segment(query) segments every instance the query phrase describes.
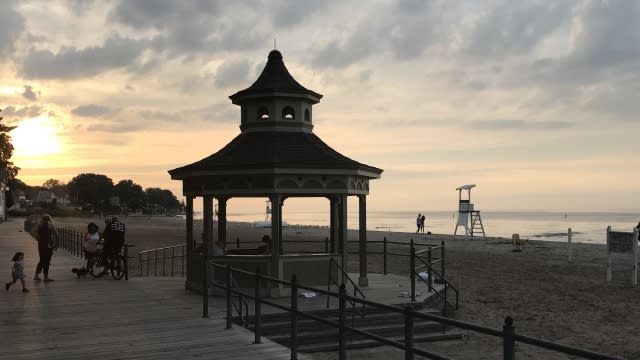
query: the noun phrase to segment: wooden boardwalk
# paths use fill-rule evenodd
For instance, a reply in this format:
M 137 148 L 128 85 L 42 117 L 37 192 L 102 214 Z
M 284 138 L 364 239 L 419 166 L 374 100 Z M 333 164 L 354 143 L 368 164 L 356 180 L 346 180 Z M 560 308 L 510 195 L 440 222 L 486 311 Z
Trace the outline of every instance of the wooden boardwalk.
M 289 350 L 264 338 L 262 344 L 253 344 L 253 333 L 236 325 L 233 329 L 225 330 L 224 307 L 223 299 L 211 297 L 208 318 L 202 319 L 201 297 L 185 291 L 183 278 L 134 278 L 118 281 L 108 278 L 94 279 L 90 277 L 77 279 L 69 270 L 83 265 L 81 260 L 60 250 L 53 254 L 50 276 L 56 280 L 50 284 L 32 280 L 38 259 L 36 243 L 29 234 L 22 232 L 23 222 L 19 219 L 10 220 L 0 224 L 0 258 L 6 266 L 1 279 L 5 282 L 9 280 L 10 259 L 16 251 L 25 252 L 25 267 L 29 293 L 23 294 L 18 283 L 8 291 L 1 290 L 0 311 L 0 360 L 53 359 L 71 360 L 93 358 L 104 360 L 117 359 L 262 359 L 290 359 Z M 303 355 L 299 355 L 299 359 L 308 359 Z

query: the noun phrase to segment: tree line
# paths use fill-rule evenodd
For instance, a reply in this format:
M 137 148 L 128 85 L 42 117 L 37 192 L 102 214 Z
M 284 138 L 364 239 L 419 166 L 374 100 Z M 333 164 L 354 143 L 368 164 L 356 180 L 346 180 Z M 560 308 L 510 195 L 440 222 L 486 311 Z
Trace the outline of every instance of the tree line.
M 171 213 L 183 209 L 183 205 L 170 190 L 152 187 L 143 189 L 141 185 L 137 184 L 131 180 L 122 180 L 115 184 L 112 179 L 102 174 L 84 173 L 78 175 L 65 184 L 56 179 L 49 179 L 40 186 L 30 186 L 16 178 L 9 181 L 13 202 L 25 201 L 15 197 L 21 193 L 36 206 L 47 207 L 59 207 L 67 203 L 87 211 L 100 211 L 107 212 L 120 211 L 124 212 L 139 211 L 152 214 L 157 213 Z M 41 202 L 37 203 L 37 194 L 43 191 L 48 191 L 54 195 L 57 200 L 47 204 Z
M 144 213 L 169 213 L 178 211 L 184 207 L 170 190 L 158 188 L 144 188 L 130 180 L 123 180 L 115 184 L 107 175 L 88 173 L 79 174 L 66 184 L 56 179 L 50 179 L 44 182 L 42 186 L 29 186 L 17 178 L 20 168 L 16 166 L 10 161 L 14 148 L 11 141 L 10 133 L 15 127 L 2 124 L 2 119 L 0 115 L 0 183 L 9 186 L 6 207 L 10 208 L 16 204 L 20 204 L 20 208 L 32 206 L 55 208 L 68 205 L 73 205 L 77 207 L 94 211 L 136 211 L 140 210 Z M 39 192 L 48 191 L 55 195 L 55 201 L 44 201 L 37 199 Z

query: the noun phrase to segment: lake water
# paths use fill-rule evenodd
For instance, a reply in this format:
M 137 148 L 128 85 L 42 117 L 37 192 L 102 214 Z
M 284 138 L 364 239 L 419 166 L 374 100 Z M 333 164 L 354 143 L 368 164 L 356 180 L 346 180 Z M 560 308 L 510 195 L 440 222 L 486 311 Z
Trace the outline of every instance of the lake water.
M 574 242 L 597 243 L 606 243 L 606 227 L 611 226 L 613 230 L 626 231 L 632 231 L 640 219 L 640 213 L 631 212 L 560 212 L 511 211 L 480 211 L 486 235 L 492 237 L 505 237 L 510 238 L 513 233 L 519 233 L 523 238 L 557 241 L 567 241 L 567 229 L 572 228 Z M 367 230 L 406 232 L 415 232 L 416 227 L 415 222 L 418 213 L 402 211 L 387 212 L 369 211 L 367 215 Z M 458 212 L 427 212 L 425 231 L 430 231 L 435 234 L 453 234 L 457 220 Z M 290 225 L 302 225 L 329 226 L 329 212 L 300 212 L 290 213 L 284 212 L 283 219 Z M 265 219 L 264 213 L 228 213 L 228 221 L 252 222 Z M 357 211 L 348 213 L 348 229 L 358 229 L 358 215 Z M 458 234 L 464 234 L 464 228 L 458 228 Z

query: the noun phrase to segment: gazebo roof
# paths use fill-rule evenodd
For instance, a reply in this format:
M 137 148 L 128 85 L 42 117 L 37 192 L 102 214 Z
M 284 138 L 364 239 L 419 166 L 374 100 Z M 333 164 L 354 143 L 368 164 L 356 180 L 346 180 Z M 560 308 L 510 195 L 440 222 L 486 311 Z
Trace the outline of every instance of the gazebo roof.
M 180 180 L 193 176 L 201 176 L 213 172 L 232 172 L 242 170 L 253 170 L 257 173 L 266 172 L 271 173 L 274 169 L 305 170 L 334 173 L 360 175 L 372 178 L 379 178 L 382 170 L 353 160 L 335 151 L 314 134 L 306 132 L 290 132 L 269 131 L 242 133 L 219 151 L 197 162 L 178 168 L 169 171 L 173 180 Z
M 261 95 L 267 93 L 281 92 L 294 93 L 305 95 L 309 95 L 319 101 L 322 95 L 306 88 L 296 81 L 287 69 L 283 61 L 282 54 L 277 50 L 272 50 L 268 56 L 268 60 L 262 72 L 255 82 L 249 87 L 234 94 L 229 97 L 234 104 L 238 104 L 242 98 L 255 95 Z

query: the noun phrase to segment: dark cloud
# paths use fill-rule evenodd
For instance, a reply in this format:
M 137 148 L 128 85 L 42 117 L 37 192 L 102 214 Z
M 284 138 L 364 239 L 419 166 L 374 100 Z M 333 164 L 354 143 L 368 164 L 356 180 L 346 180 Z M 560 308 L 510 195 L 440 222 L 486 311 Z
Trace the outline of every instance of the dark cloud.
M 64 47 L 56 54 L 46 50 L 31 50 L 24 61 L 22 73 L 26 78 L 72 78 L 92 76 L 110 70 L 125 67 L 135 61 L 145 48 L 145 42 L 116 36 L 107 39 L 103 45 L 81 49 L 73 47 Z
M 259 26 L 259 15 L 254 7 L 240 10 L 226 7 L 241 6 L 242 2 L 231 2 L 203 0 L 184 1 L 162 0 L 142 0 L 140 1 L 121 1 L 108 16 L 110 22 L 124 25 L 137 30 L 152 30 L 158 33 L 151 40 L 151 46 L 158 53 L 166 52 L 169 57 L 178 57 L 193 56 L 199 53 L 213 53 L 221 51 L 247 50 L 265 42 L 266 36 L 264 29 Z
M 226 87 L 240 85 L 246 85 L 249 81 L 250 65 L 246 59 L 241 59 L 237 60 L 226 60 L 217 70 L 215 76 L 215 84 L 219 87 Z
M 25 98 L 32 101 L 36 101 L 38 96 L 42 93 L 39 91 L 34 90 L 32 86 L 28 85 L 24 85 L 24 90 L 21 95 Z
M 100 117 L 114 110 L 110 107 L 92 104 L 88 104 L 90 105 L 85 105 L 79 106 L 71 110 L 71 113 L 74 115 L 84 117 Z
M 434 28 L 436 14 L 439 10 L 436 3 L 408 0 L 386 7 L 372 7 L 368 15 L 347 34 L 341 33 L 323 45 L 318 47 L 312 54 L 312 65 L 316 67 L 332 67 L 336 68 L 345 67 L 379 53 L 390 53 L 399 60 L 409 60 L 418 57 L 437 40 Z
M 11 55 L 14 49 L 15 42 L 25 29 L 25 20 L 23 16 L 12 8 L 12 1 L 2 1 L 0 4 L 0 56 L 4 56 Z
M 31 118 L 39 116 L 45 114 L 53 115 L 55 114 L 51 111 L 46 110 L 43 106 L 37 105 L 30 105 L 21 107 L 9 106 L 3 109 L 2 114 L 3 117 L 8 120 L 17 120 L 25 118 Z
M 489 120 L 471 121 L 465 124 L 466 127 L 470 127 L 475 129 L 484 130 L 534 130 L 557 129 L 562 129 L 574 127 L 573 123 L 566 121 L 541 121 L 519 120 L 512 120 L 504 119 L 502 120 Z
M 511 55 L 526 54 L 533 50 L 548 35 L 562 25 L 571 20 L 571 3 L 560 0 L 538 2 L 506 1 L 496 4 L 484 14 L 478 17 L 469 29 L 466 37 L 463 42 L 463 52 L 469 56 L 490 59 L 503 58 Z
M 292 27 L 301 23 L 308 22 L 312 17 L 317 16 L 323 11 L 327 9 L 332 1 L 302 0 L 293 1 L 287 0 L 283 0 L 273 6 L 272 19 L 273 24 L 278 28 L 285 28 Z
M 604 2 L 592 1 L 580 10 L 576 19 L 576 35 L 574 49 L 568 60 L 573 63 L 587 65 L 591 68 L 609 68 L 613 66 L 622 66 L 633 65 L 633 69 L 637 71 L 640 63 L 640 22 L 636 21 L 640 18 L 640 2 L 634 1 L 610 1 Z

